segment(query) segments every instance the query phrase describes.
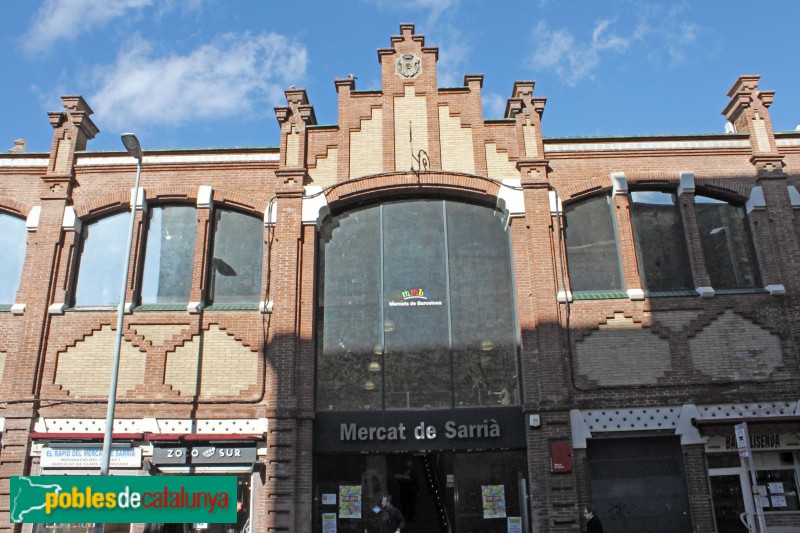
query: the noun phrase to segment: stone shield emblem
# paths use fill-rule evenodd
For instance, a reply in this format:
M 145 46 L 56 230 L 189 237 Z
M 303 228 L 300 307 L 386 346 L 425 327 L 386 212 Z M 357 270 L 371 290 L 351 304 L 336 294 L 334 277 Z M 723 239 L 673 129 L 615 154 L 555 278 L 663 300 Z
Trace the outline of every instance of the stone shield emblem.
M 396 66 L 396 73 L 405 78 L 411 78 L 417 75 L 421 70 L 421 59 L 414 54 L 403 54 L 397 59 Z

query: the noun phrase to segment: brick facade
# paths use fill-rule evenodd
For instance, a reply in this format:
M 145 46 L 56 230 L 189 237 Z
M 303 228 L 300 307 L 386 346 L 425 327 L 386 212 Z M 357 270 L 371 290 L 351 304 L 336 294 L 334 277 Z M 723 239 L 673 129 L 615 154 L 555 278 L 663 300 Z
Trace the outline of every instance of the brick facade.
M 117 418 L 144 434 L 172 433 L 170 424 L 201 435 L 200 422 L 218 423 L 218 434 L 247 434 L 258 440 L 260 468 L 252 480 L 253 531 L 310 531 L 319 520 L 314 507 L 314 398 L 317 225 L 327 213 L 394 199 L 437 197 L 503 209 L 511 238 L 520 356 L 521 414 L 541 416 L 541 427 L 525 429 L 530 528 L 538 532 L 580 531 L 580 509 L 592 499 L 587 441 L 613 436 L 668 435 L 681 438 L 684 476 L 693 532 L 715 531 L 703 435 L 681 421 L 714 405 L 731 420 L 800 417 L 800 326 L 800 237 L 797 233 L 800 199 L 800 133 L 773 132 L 769 112 L 774 93 L 758 90 L 758 76 L 739 77 L 723 113 L 736 129 L 730 134 L 597 138 L 543 138 L 545 99 L 534 96 L 534 81 L 516 81 L 502 120 L 484 120 L 481 105 L 482 75 L 465 75 L 464 87 L 439 89 L 436 82 L 437 49 L 428 47 L 412 25 L 402 25 L 390 48 L 378 50 L 383 91 L 356 91 L 354 79 L 335 80 L 340 103 L 337 126 L 319 126 L 305 90 L 286 90 L 287 105 L 275 109 L 282 133 L 278 148 L 145 151 L 142 174 L 143 204 L 138 211 L 125 301 L 135 304 L 124 320 Z M 0 307 L 0 531 L 21 530 L 9 523 L 9 476 L 37 474 L 37 441 L 48 442 L 47 433 L 102 433 L 116 325 L 116 309 L 74 309 L 82 225 L 129 209 L 135 164 L 128 154 L 87 151 L 87 145 L 96 132 L 89 105 L 79 96 L 65 96 L 63 110 L 48 114 L 55 133 L 50 153 L 0 154 L 0 213 L 28 219 L 27 248 L 17 299 Z M 648 294 L 642 285 L 632 227 L 629 189 L 676 191 L 694 289 L 674 294 Z M 165 204 L 196 205 L 198 221 L 191 290 L 187 306 L 139 307 L 148 208 Z M 610 194 L 624 289 L 620 294 L 572 295 L 566 260 L 563 208 L 600 194 Z M 208 269 L 215 209 L 232 209 L 265 220 L 261 304 L 249 306 L 209 305 Z M 695 211 L 695 193 L 745 206 L 762 285 L 750 290 L 720 290 L 711 286 Z M 645 417 L 667 409 L 675 415 L 657 428 L 627 420 L 613 428 L 593 426 L 591 412 L 633 410 Z M 551 442 L 569 440 L 575 467 L 565 474 L 550 471 Z M 419 71 L 397 72 L 397 59 L 406 53 L 419 60 Z M 791 421 L 778 433 L 797 433 L 797 421 Z M 210 188 L 211 202 L 201 201 Z

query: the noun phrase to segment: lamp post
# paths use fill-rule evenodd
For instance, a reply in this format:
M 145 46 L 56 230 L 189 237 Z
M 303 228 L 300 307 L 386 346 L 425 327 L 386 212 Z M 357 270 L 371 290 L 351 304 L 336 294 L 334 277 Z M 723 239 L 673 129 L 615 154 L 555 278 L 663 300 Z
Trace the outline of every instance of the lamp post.
M 108 403 L 103 444 L 100 475 L 105 476 L 109 474 L 110 458 L 112 439 L 112 434 L 116 403 L 116 399 L 122 336 L 122 331 L 125 308 L 125 300 L 135 220 L 143 155 L 138 138 L 132 133 L 122 133 L 121 138 L 127 152 L 137 160 L 137 170 L 133 192 L 127 246 L 128 253 L 124 265 L 121 286 L 121 296 L 118 310 L 115 348 L 108 399 Z

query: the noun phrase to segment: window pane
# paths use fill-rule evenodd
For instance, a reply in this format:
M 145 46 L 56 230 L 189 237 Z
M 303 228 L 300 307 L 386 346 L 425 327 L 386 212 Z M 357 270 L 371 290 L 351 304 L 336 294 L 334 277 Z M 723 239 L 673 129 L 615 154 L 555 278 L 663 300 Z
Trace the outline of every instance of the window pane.
M 621 270 L 610 196 L 599 196 L 565 207 L 566 229 L 566 243 L 570 284 L 573 291 L 622 290 Z
M 451 406 L 451 379 L 449 356 L 448 299 L 446 275 L 443 202 L 439 201 L 418 201 L 387 204 L 383 205 L 384 286 L 385 318 L 390 321 L 392 331 L 385 334 L 386 354 L 384 358 L 386 393 L 386 409 L 401 409 Z
M 495 216 L 492 210 L 473 205 L 447 202 L 447 227 L 450 282 L 450 298 L 452 326 L 455 406 L 516 404 L 516 342 L 508 235 L 504 229 L 502 218 Z
M 758 287 L 760 282 L 752 241 L 750 236 L 744 207 L 732 205 L 726 202 L 702 196 L 695 196 L 696 217 L 705 255 L 706 265 L 713 288 L 729 288 Z
M 642 287 L 650 291 L 688 289 L 693 287 L 685 239 L 678 205 L 674 194 L 656 191 L 633 191 L 631 195 L 632 222 Z
M 25 220 L 5 214 L 0 213 L 0 247 L 3 251 L 3 258 L 0 262 L 0 304 L 10 304 L 15 302 L 25 256 L 27 232 Z
M 84 225 L 82 233 L 82 247 L 75 298 L 77 306 L 111 306 L 120 304 L 121 277 L 128 254 L 126 247 L 130 216 L 129 212 L 124 212 Z
M 261 281 L 263 246 L 263 221 L 258 218 L 232 211 L 217 210 L 215 214 L 214 253 L 211 267 L 212 283 L 211 292 L 213 303 L 258 303 L 261 299 Z
M 179 304 L 188 302 L 192 280 L 197 222 L 196 207 L 170 206 L 168 207 L 154 207 L 150 209 L 150 218 L 146 248 L 145 263 L 141 299 L 143 304 Z
M 321 250 L 319 268 L 320 275 L 317 330 L 322 336 L 318 344 L 317 401 L 320 410 L 373 410 L 382 408 L 382 335 L 380 290 L 381 284 L 380 208 L 374 207 L 350 212 L 336 217 L 323 228 L 330 233 L 320 238 Z

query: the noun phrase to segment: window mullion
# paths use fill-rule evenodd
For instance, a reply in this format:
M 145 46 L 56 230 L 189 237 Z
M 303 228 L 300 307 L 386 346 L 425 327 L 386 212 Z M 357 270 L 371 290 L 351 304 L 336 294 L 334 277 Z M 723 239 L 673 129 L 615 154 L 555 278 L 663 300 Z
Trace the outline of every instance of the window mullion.
M 448 227 L 447 222 L 446 201 L 442 201 L 443 238 L 444 242 L 445 281 L 446 291 L 447 313 L 448 345 L 447 345 L 449 365 L 450 383 L 451 407 L 455 407 L 455 392 L 453 350 L 453 336 L 452 325 L 450 271 L 449 259 Z

